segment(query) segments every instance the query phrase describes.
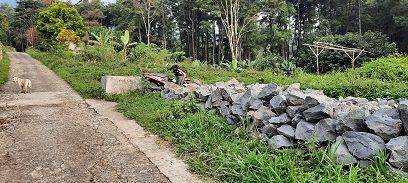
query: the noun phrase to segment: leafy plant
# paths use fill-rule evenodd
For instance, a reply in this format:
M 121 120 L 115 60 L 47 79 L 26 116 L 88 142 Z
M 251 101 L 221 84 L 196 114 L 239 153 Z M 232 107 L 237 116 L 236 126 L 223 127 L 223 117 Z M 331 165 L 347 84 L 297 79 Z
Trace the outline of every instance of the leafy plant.
M 120 37 L 121 42 L 123 46 L 123 50 L 124 54 L 123 52 L 124 58 L 124 62 L 128 61 L 127 60 L 127 51 L 128 47 L 133 45 L 137 44 L 137 42 L 129 43 L 130 39 L 129 32 L 128 30 L 125 30 L 124 35 Z
M 92 37 L 96 40 L 89 40 L 89 42 L 95 44 L 95 45 L 104 46 L 109 44 L 113 44 L 114 43 L 113 40 L 115 38 L 113 34 L 110 30 L 102 30 L 104 31 L 99 31 L 99 33 L 97 34 L 93 32 L 91 32 Z
M 59 3 L 54 3 L 40 12 L 38 18 L 36 22 L 36 27 L 41 37 L 46 40 L 50 43 L 55 43 L 58 35 L 63 29 L 70 30 L 74 31 L 77 36 L 82 36 L 85 31 L 83 19 L 74 7 L 68 7 L 68 4 L 57 2 Z

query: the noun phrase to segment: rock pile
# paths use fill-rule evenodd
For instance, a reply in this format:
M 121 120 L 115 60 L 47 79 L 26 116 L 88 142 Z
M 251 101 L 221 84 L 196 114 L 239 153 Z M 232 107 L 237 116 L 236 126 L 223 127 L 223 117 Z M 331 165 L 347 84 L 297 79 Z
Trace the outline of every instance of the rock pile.
M 220 82 L 210 85 L 189 84 L 185 88 L 172 83 L 167 83 L 161 95 L 167 99 L 183 99 L 190 94 L 202 102 L 202 106 L 206 109 L 217 109 L 219 113 L 227 118 L 228 124 L 235 124 L 246 117 L 250 117 L 264 139 L 268 141 L 268 145 L 273 149 L 292 147 L 299 141 L 314 141 L 320 144 L 331 144 L 332 151 L 339 163 L 348 164 L 356 163 L 365 164 L 380 151 L 385 151 L 390 153 L 389 163 L 400 170 L 408 171 L 408 100 L 402 99 L 398 101 L 379 99 L 373 102 L 363 98 L 350 97 L 335 99 L 324 95 L 322 91 L 310 89 L 300 90 L 300 84 L 293 84 L 287 87 L 281 87 L 274 83 L 266 84 L 255 84 L 246 86 L 233 79 L 227 82 Z

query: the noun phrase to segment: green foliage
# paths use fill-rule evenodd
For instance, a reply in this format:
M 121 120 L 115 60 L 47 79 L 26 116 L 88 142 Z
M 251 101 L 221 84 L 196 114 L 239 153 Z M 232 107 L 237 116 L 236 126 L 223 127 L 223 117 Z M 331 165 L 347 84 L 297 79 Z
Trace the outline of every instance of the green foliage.
M 113 41 L 115 37 L 113 34 L 113 32 L 107 29 L 98 29 L 94 32 L 90 32 L 90 33 L 95 40 L 89 40 L 89 42 L 99 46 L 111 45 L 114 44 L 114 41 Z
M 268 55 L 257 57 L 251 64 L 251 66 L 255 69 L 260 71 L 269 70 L 276 70 L 278 69 L 280 65 L 284 60 L 285 59 L 280 56 L 275 54 L 268 54 Z
M 164 60 L 154 62 L 159 63 L 157 67 L 146 68 L 145 63 L 137 60 L 124 65 L 116 62 L 102 62 L 90 63 L 68 54 L 60 53 L 46 53 L 30 50 L 29 54 L 40 60 L 68 82 L 78 92 L 84 97 L 111 99 L 119 102 L 118 109 L 123 112 L 126 116 L 134 119 L 146 129 L 160 135 L 174 144 L 178 154 L 184 157 L 194 172 L 226 182 L 376 182 L 380 183 L 391 182 L 407 182 L 408 180 L 391 173 L 387 168 L 384 156 L 377 156 L 372 166 L 362 169 L 357 166 L 345 167 L 336 163 L 331 157 L 328 149 L 312 146 L 308 147 L 308 151 L 282 150 L 271 150 L 266 145 L 255 139 L 251 133 L 244 131 L 236 134 L 236 128 L 226 125 L 226 119 L 210 111 L 203 111 L 192 101 L 167 101 L 161 98 L 160 93 L 134 93 L 116 96 L 105 96 L 100 88 L 100 77 L 104 75 L 141 75 L 137 70 L 146 69 L 163 70 Z M 292 77 L 274 74 L 270 72 L 261 72 L 250 70 L 244 70 L 239 73 L 202 64 L 193 66 L 192 62 L 181 62 L 182 66 L 188 70 L 192 78 L 199 79 L 207 83 L 230 79 L 234 77 L 247 83 L 256 83 L 258 78 L 262 77 L 268 82 L 273 81 L 282 85 L 300 82 L 303 87 L 322 89 L 331 96 L 344 96 L 348 95 L 368 97 L 407 97 L 408 85 L 396 80 L 384 82 L 378 79 L 363 78 L 357 71 L 349 71 L 345 73 L 336 73 L 319 76 L 296 71 Z M 385 58 L 378 61 L 383 63 L 387 59 L 393 60 L 394 58 Z M 142 47 L 150 52 L 161 52 Z M 296 145 L 303 148 L 303 144 Z
M 356 60 L 356 67 L 362 66 L 363 62 L 368 62 L 380 57 L 387 56 L 396 53 L 397 49 L 395 43 L 389 43 L 387 38 L 385 35 L 378 32 L 369 32 L 371 31 L 365 33 L 361 36 L 357 34 L 352 33 L 348 33 L 344 35 L 333 35 L 325 36 L 317 38 L 317 41 L 319 41 L 347 47 L 363 49 L 368 52 L 363 53 L 360 58 Z M 319 57 L 320 71 L 327 72 L 335 70 L 340 70 L 344 71 L 348 68 L 351 68 L 351 60 L 343 51 L 324 50 Z M 298 59 L 298 65 L 310 71 L 315 72 L 316 70 L 315 56 L 314 56 L 309 48 L 305 47 L 301 52 Z M 355 56 L 357 56 L 357 52 Z
M 148 68 L 155 68 L 160 67 L 158 68 L 163 68 L 165 63 L 169 62 L 172 55 L 172 54 L 167 51 L 168 50 L 161 49 L 157 46 L 153 44 L 149 45 L 142 43 L 138 43 L 131 51 L 129 61 L 132 62 L 138 63 Z
M 80 40 L 79 36 L 77 36 L 75 32 L 73 30 L 61 29 L 60 34 L 59 32 L 56 38 L 56 39 L 60 44 L 68 46 L 69 43 L 78 43 Z
M 408 83 L 408 57 L 406 56 L 402 56 L 398 57 L 395 57 L 381 58 L 373 62 L 368 63 L 364 65 L 365 66 L 357 69 L 356 70 L 356 75 L 357 73 L 360 77 L 369 78 L 373 78 L 381 80 L 385 82 L 391 81 L 398 81 L 406 83 Z
M 3 56 L 2 60 L 0 57 L 0 86 L 4 84 L 4 83 L 8 81 L 9 69 L 10 61 L 8 57 L 5 53 L 6 50 L 3 47 Z M 0 49 L 2 49 L 2 48 L 0 45 Z M 1 42 L 0 44 L 1 45 Z
M 96 46 L 87 45 L 81 50 L 80 54 L 81 60 L 88 62 L 93 62 L 91 63 L 100 62 L 108 62 L 119 61 L 119 54 L 117 53 L 112 45 L 94 45 Z
M 65 29 L 74 31 L 77 36 L 82 36 L 84 32 L 84 27 L 83 18 L 79 14 L 75 8 L 70 8 L 64 3 L 53 3 L 50 7 L 46 8 L 40 12 L 36 23 L 36 27 L 41 37 L 51 43 L 55 43 L 58 35 L 61 31 Z

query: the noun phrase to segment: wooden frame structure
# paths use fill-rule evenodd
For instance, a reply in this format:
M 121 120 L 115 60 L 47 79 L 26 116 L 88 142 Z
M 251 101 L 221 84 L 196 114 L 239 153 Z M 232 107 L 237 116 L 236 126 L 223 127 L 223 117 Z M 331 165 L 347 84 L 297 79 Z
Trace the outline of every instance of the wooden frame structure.
M 340 46 L 328 43 L 320 42 L 313 42 L 313 44 L 304 44 L 302 45 L 308 46 L 315 56 L 316 58 L 317 71 L 318 75 L 320 73 L 319 66 L 319 55 L 326 49 L 330 50 L 341 51 L 345 52 L 347 56 L 351 59 L 353 70 L 355 67 L 355 60 L 360 57 L 362 53 L 366 52 L 368 52 L 363 49 L 352 48 Z

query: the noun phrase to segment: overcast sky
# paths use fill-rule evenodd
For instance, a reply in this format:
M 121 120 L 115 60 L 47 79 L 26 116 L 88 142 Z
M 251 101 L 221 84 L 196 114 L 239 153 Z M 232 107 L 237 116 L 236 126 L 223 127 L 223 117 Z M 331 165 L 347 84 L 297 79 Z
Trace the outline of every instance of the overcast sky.
M 13 6 L 15 6 L 16 2 L 16 0 L 0 0 L 0 3 L 5 3 L 9 4 Z M 101 0 L 104 2 L 109 3 L 116 2 L 116 0 Z M 75 2 L 73 3 L 80 1 L 78 0 L 72 0 L 72 2 Z M 65 0 L 67 1 L 69 0 Z

